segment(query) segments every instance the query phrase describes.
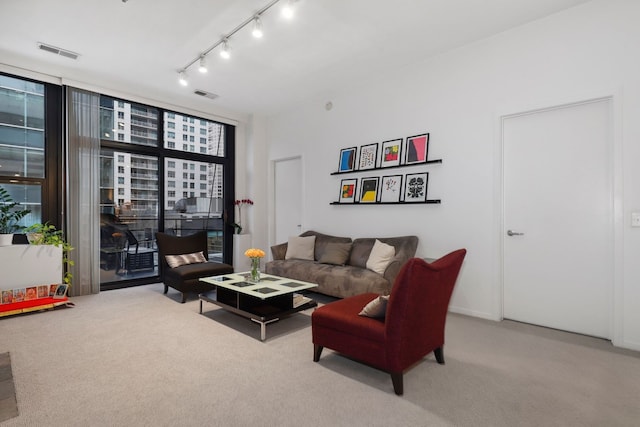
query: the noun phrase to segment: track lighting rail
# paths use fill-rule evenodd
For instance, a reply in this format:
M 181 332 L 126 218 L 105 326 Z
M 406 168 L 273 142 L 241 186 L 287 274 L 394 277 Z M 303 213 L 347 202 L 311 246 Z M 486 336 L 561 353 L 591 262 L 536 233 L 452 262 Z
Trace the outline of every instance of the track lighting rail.
M 187 69 L 196 63 L 200 61 L 213 50 L 219 46 L 225 44 L 234 35 L 249 24 L 253 22 L 269 9 L 281 0 L 273 0 L 264 6 L 225 35 L 223 36 L 215 43 L 202 52 L 178 71 L 178 73 L 184 76 Z

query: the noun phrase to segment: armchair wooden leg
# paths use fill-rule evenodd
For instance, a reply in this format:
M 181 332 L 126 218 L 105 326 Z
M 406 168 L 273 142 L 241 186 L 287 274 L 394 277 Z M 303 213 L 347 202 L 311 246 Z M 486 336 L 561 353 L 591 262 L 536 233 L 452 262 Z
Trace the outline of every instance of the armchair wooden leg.
M 443 351 L 443 347 L 439 347 L 434 350 L 434 354 L 436 359 L 439 364 L 445 364 L 444 356 Z
M 182 292 L 182 298 L 181 303 L 185 303 L 186 301 L 186 296 L 187 298 L 186 292 Z
M 168 285 L 164 284 L 164 294 L 167 294 L 169 288 Z
M 402 395 L 403 393 L 403 373 L 390 373 L 394 389 L 395 394 L 398 395 Z
M 314 362 L 318 362 L 320 358 L 323 348 L 323 346 L 318 345 L 314 344 L 314 353 L 313 360 Z

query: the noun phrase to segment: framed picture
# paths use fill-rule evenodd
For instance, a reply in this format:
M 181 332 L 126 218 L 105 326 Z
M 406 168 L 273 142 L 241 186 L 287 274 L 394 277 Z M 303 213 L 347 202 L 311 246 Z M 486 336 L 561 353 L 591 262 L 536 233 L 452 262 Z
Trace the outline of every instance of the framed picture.
M 359 170 L 374 169 L 376 166 L 378 145 L 377 143 L 373 143 L 375 144 L 364 145 L 360 147 Z
M 406 138 L 405 157 L 405 164 L 409 164 L 426 163 L 428 154 L 429 132 L 424 134 L 408 137 Z
M 20 288 L 18 289 L 14 289 L 13 292 L 13 302 L 21 302 L 25 300 L 25 295 L 26 291 L 25 288 Z
M 340 190 L 339 203 L 354 203 L 355 199 L 356 190 L 357 184 L 357 179 L 345 179 L 341 181 Z
M 381 181 L 380 190 L 380 203 L 391 203 L 400 201 L 400 197 L 402 190 L 402 175 L 393 175 L 391 176 L 383 176 Z
M 376 203 L 377 199 L 379 182 L 379 177 L 372 177 L 370 178 L 362 178 L 361 182 L 360 199 L 360 203 Z
M 61 299 L 65 298 L 67 290 L 68 285 L 66 284 L 59 284 L 56 289 L 56 291 L 53 297 L 55 299 Z
M 428 174 L 426 171 L 425 173 L 407 174 L 405 177 L 404 202 L 425 202 L 427 199 L 427 192 Z
M 37 299 L 37 287 L 35 286 L 31 286 L 33 287 L 27 287 L 26 289 L 26 293 L 24 299 L 26 301 Z
M 396 139 L 382 142 L 382 147 L 381 168 L 387 167 L 396 166 L 400 165 L 401 157 L 401 150 L 403 139 Z
M 1 303 L 4 304 L 10 304 L 14 302 L 13 295 L 13 290 L 3 290 L 1 293 Z
M 357 147 L 351 147 L 340 150 L 339 167 L 338 172 L 349 172 L 355 170 L 355 164 Z
M 49 296 L 49 286 L 47 285 L 41 285 L 37 287 L 37 298 L 44 298 Z

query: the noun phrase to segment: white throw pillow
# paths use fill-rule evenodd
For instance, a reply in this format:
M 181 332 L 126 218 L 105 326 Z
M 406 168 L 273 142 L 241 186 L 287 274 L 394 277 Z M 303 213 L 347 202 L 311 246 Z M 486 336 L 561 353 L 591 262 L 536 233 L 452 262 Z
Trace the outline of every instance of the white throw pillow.
M 202 251 L 193 253 L 176 255 L 166 255 L 165 258 L 168 264 L 171 268 L 175 268 L 183 265 L 199 263 L 203 263 L 207 261 Z
M 366 264 L 367 269 L 369 269 L 383 276 L 387 267 L 391 262 L 395 256 L 395 248 L 376 239 Z
M 380 296 L 376 298 L 367 304 L 358 315 L 369 317 L 376 318 L 381 318 L 385 317 L 388 300 L 390 296 Z
M 308 236 L 306 237 L 290 237 L 288 241 L 287 250 L 285 255 L 285 259 L 289 259 L 314 260 L 314 254 L 315 242 L 316 236 Z

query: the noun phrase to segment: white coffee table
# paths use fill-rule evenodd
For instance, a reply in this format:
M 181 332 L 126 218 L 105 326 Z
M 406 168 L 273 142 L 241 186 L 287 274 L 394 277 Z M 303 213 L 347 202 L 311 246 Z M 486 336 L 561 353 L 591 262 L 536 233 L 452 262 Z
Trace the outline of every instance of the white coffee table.
M 215 276 L 199 279 L 215 286 L 217 289 L 199 294 L 200 304 L 200 315 L 203 311 L 203 302 L 208 302 L 216 305 L 228 311 L 249 319 L 261 325 L 261 341 L 266 340 L 266 325 L 277 321 L 292 314 L 317 306 L 317 302 L 311 299 L 306 300 L 300 305 L 294 305 L 294 293 L 314 288 L 317 284 L 271 275 L 263 274 L 260 281 L 255 283 L 248 280 L 249 272 Z

